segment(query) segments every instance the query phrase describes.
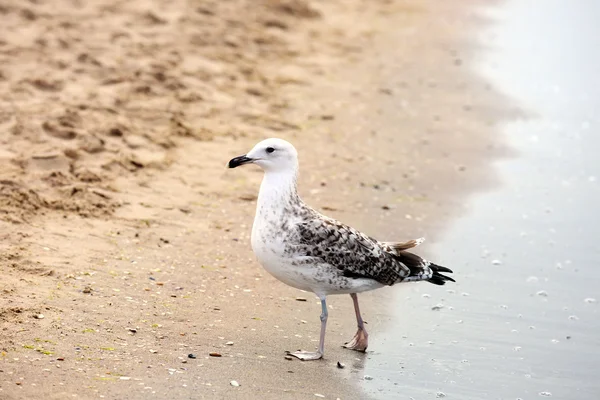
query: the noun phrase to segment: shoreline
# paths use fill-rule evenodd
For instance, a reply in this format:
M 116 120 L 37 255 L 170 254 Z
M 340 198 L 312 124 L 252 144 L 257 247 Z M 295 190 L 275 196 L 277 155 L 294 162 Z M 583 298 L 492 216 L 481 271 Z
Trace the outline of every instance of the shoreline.
M 503 114 L 503 99 L 470 72 L 462 52 L 465 39 L 463 8 L 417 4 L 366 6 L 356 2 L 342 13 L 337 3 L 320 6 L 323 20 L 311 26 L 313 36 L 333 42 L 324 54 L 314 53 L 305 70 L 272 68 L 282 72 L 279 78 L 300 83 L 282 88 L 275 108 L 286 110 L 276 115 L 248 112 L 249 118 L 262 121 L 268 129 L 250 129 L 249 137 L 225 138 L 214 136 L 210 142 L 180 136 L 168 151 L 169 163 L 131 175 L 117 175 L 107 186 L 96 190 L 121 204 L 109 218 L 89 219 L 71 213 L 39 215 L 19 226 L 4 222 L 11 239 L 20 230 L 26 235 L 9 245 L 9 256 L 2 261 L 9 278 L 22 279 L 36 287 L 37 296 L 29 297 L 20 283 L 4 283 L 15 304 L 2 304 L 2 327 L 10 340 L 1 355 L 0 395 L 42 395 L 44 381 L 61 386 L 56 396 L 69 395 L 80 388 L 82 378 L 88 383 L 87 397 L 105 396 L 110 399 L 125 391 L 132 399 L 152 394 L 185 396 L 191 388 L 200 396 L 225 395 L 302 398 L 318 393 L 330 398 L 351 398 L 361 381 L 366 356 L 339 348 L 355 332 L 350 298 L 332 297 L 324 363 L 302 363 L 283 360 L 284 351 L 313 344 L 318 338 L 318 309 L 310 295 L 284 286 L 258 267 L 249 248 L 249 237 L 260 174 L 257 170 L 224 171 L 225 161 L 249 149 L 265 131 L 292 129 L 296 132 L 280 135 L 299 148 L 302 170 L 298 189 L 307 203 L 329 215 L 384 240 L 401 240 L 426 235 L 435 239 L 449 220 L 461 212 L 461 201 L 474 190 L 483 190 L 484 177 L 493 176 L 490 159 L 506 154 L 500 141 L 488 143 L 489 135 L 476 134 Z M 365 318 L 375 315 L 376 303 L 391 295 L 389 291 L 360 297 Z M 438 62 L 456 67 L 436 76 Z M 351 26 L 356 32 L 330 36 L 324 35 Z M 306 31 L 292 33 L 289 41 L 301 40 Z M 31 372 L 49 368 L 58 368 L 31 378 Z M 343 371 L 334 367 L 338 360 L 351 366 Z M 410 227 L 390 226 L 389 221 L 401 221 Z M 455 19 L 457 26 L 432 23 Z M 426 36 L 417 40 L 420 31 L 431 24 Z M 224 357 L 208 357 L 208 352 L 220 352 Z M 231 379 L 242 384 L 238 389 L 230 386 Z M 304 52 L 316 45 L 303 42 Z M 389 26 L 404 27 L 391 34 Z M 188 353 L 197 354 L 197 359 L 186 359 Z M 398 77 L 398 66 L 407 76 Z M 392 54 L 388 50 L 401 42 Z

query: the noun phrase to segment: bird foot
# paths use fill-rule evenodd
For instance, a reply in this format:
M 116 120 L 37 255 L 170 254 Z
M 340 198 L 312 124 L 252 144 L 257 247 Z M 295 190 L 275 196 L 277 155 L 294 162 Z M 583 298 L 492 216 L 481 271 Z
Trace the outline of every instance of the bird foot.
M 354 336 L 351 341 L 344 344 L 343 347 L 361 352 L 365 352 L 368 346 L 368 335 L 365 329 L 358 329 L 357 333 Z
M 313 352 L 301 351 L 291 352 L 287 351 L 286 353 L 287 355 L 295 357 L 303 361 L 316 360 L 323 358 L 323 354 L 319 352 Z

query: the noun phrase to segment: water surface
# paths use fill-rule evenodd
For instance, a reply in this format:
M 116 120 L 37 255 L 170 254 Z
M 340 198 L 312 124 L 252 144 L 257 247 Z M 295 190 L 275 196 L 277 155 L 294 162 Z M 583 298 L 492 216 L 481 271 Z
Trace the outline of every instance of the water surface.
M 382 399 L 438 398 L 473 399 L 527 399 L 545 397 L 583 400 L 600 398 L 600 323 L 599 319 L 600 281 L 600 87 L 600 1 L 514 0 L 481 11 L 494 22 L 480 37 L 484 49 L 477 60 L 476 69 L 527 112 L 528 117 L 508 122 L 501 130 L 519 155 L 496 164 L 504 184 L 495 190 L 471 198 L 468 213 L 456 221 L 434 249 L 435 258 L 454 268 L 458 283 L 441 288 L 422 284 L 395 291 L 395 308 L 385 331 L 372 332 L 370 353 L 364 372 L 374 379 L 364 381 L 367 391 Z

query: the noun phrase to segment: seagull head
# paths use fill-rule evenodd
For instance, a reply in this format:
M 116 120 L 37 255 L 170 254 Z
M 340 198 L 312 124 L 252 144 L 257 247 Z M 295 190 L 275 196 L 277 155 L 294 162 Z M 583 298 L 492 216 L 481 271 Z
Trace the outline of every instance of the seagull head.
M 293 145 L 285 140 L 274 138 L 270 138 L 260 142 L 253 147 L 247 154 L 233 158 L 229 161 L 228 168 L 235 168 L 242 165 L 251 163 L 259 165 L 265 172 L 287 172 L 285 171 L 295 172 L 298 167 L 298 157 L 297 152 Z

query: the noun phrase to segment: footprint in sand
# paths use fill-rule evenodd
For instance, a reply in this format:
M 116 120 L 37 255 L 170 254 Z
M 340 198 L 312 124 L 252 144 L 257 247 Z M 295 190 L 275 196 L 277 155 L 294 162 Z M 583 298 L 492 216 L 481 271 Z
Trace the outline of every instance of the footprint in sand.
M 76 131 L 71 128 L 65 127 L 55 122 L 47 121 L 42 123 L 42 127 L 47 134 L 57 138 L 66 140 L 70 140 L 74 139 L 77 135 Z
M 47 134 L 60 139 L 71 140 L 78 136 L 77 128 L 82 124 L 82 117 L 75 111 L 67 110 L 55 120 L 46 121 L 42 123 L 42 127 Z

